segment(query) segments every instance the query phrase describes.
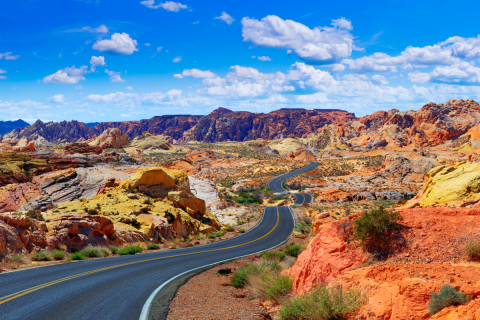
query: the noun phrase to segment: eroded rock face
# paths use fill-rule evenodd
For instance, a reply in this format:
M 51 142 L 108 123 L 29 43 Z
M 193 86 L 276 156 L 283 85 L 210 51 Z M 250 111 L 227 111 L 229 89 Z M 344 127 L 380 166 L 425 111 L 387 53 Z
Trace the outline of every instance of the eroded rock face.
M 439 166 L 432 169 L 427 173 L 427 180 L 422 189 L 415 198 L 407 203 L 406 207 L 423 206 L 427 206 L 435 204 L 444 204 L 449 202 L 467 199 L 476 199 L 480 198 L 480 163 L 469 163 L 461 162 L 451 166 Z
M 299 161 L 311 162 L 316 161 L 316 159 L 312 151 L 304 148 L 299 148 L 294 151 L 295 152 L 291 152 L 288 154 L 288 158 Z
M 67 155 L 75 154 L 80 153 L 78 154 L 91 153 L 97 153 L 95 154 L 101 153 L 103 149 L 102 148 L 101 146 L 96 146 L 90 145 L 86 143 L 72 143 L 62 148 L 63 149 L 63 153 Z
M 286 137 L 291 134 L 301 137 L 321 129 L 325 125 L 331 123 L 338 123 L 338 124 L 356 119 L 354 115 L 345 111 L 337 110 L 324 111 L 320 110 L 290 109 L 283 109 L 271 112 L 267 114 L 261 114 L 246 112 L 232 112 L 230 109 L 220 108 L 214 111 L 210 114 L 201 118 L 198 124 L 183 134 L 186 141 L 194 140 L 207 142 L 226 141 L 239 141 L 250 140 L 259 138 L 266 139 L 273 139 L 281 135 Z
M 1 143 L 0 144 L 0 151 L 19 152 L 34 152 L 36 151 L 35 146 L 35 142 L 33 141 L 30 142 L 28 138 L 26 137 L 22 137 L 21 139 L 17 140 L 5 140 Z
M 122 148 L 128 144 L 129 140 L 127 135 L 123 136 L 118 128 L 110 128 L 112 129 L 107 129 L 101 134 L 92 141 L 88 143 L 90 146 L 99 147 L 103 149 L 108 148 Z
M 347 270 L 357 267 L 366 261 L 368 257 L 358 246 L 354 246 L 352 243 L 348 244 L 342 233 L 342 223 L 352 220 L 347 218 L 340 221 L 326 223 L 315 237 L 306 250 L 299 256 L 297 261 L 293 267 L 287 271 L 293 282 L 294 290 L 298 294 L 308 291 L 314 286 L 324 282 L 328 282 Z

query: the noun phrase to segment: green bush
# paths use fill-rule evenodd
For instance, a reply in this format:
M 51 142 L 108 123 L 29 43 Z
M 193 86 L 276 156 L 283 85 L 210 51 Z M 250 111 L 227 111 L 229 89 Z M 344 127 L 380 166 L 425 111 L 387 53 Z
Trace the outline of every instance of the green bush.
M 232 232 L 236 230 L 232 227 L 233 226 L 228 225 L 224 227 L 223 230 L 227 232 Z
M 71 255 L 70 254 L 70 259 L 73 260 L 83 260 L 88 259 L 88 258 L 84 256 L 79 252 L 76 252 Z
M 341 319 L 348 313 L 353 312 L 359 308 L 365 301 L 364 297 L 360 291 L 356 289 L 349 289 L 345 290 L 340 286 L 327 287 L 325 283 L 319 287 L 313 288 L 308 294 L 302 295 L 290 300 L 285 301 L 278 313 L 281 320 L 299 320 L 322 319 L 328 320 Z
M 243 229 L 238 230 L 239 233 L 245 233 L 245 230 Z
M 450 306 L 454 305 L 455 306 L 461 304 L 467 303 L 469 301 L 467 297 L 462 293 L 458 291 L 451 286 L 447 284 L 442 287 L 439 293 L 432 293 L 432 299 L 429 304 L 429 311 L 431 316 L 437 313 L 443 309 Z
M 293 281 L 287 276 L 283 276 L 276 273 L 268 272 L 264 272 L 256 275 L 252 274 L 248 279 L 248 281 L 259 295 L 264 299 L 271 300 L 280 303 L 283 299 L 286 296 L 292 292 L 292 287 Z
M 61 260 L 65 258 L 66 254 L 62 251 L 58 250 L 54 250 L 53 252 L 52 250 L 52 256 L 54 260 Z
M 125 247 L 118 250 L 117 253 L 117 254 L 122 255 L 131 255 L 142 252 L 143 249 L 138 245 L 134 245 L 126 247 Z
M 354 233 L 356 238 L 361 240 L 367 250 L 375 249 L 377 250 L 387 244 L 389 240 L 391 232 L 398 229 L 399 225 L 398 222 L 403 220 L 399 212 L 393 210 L 389 211 L 385 210 L 383 206 L 381 206 L 377 209 L 373 209 L 369 212 L 363 212 L 360 217 L 354 220 Z
M 102 257 L 102 254 L 99 248 L 88 246 L 80 251 L 80 252 L 83 256 L 92 258 L 97 257 Z
M 49 252 L 47 251 L 41 251 L 36 253 L 32 256 L 32 260 L 37 261 L 51 261 L 52 259 Z
M 106 257 L 111 255 L 112 253 L 110 249 L 106 248 L 100 248 L 100 251 L 103 257 Z
M 281 261 L 285 259 L 286 255 L 284 252 L 276 251 L 272 250 L 270 251 L 263 252 L 259 255 L 263 258 L 262 259 L 270 261 Z
M 480 260 L 480 239 L 474 239 L 472 240 L 471 240 L 465 245 L 464 250 L 469 260 Z
M 302 251 L 302 246 L 299 244 L 290 244 L 285 247 L 284 252 L 288 255 L 294 257 L 298 257 L 299 255 L 303 250 Z
M 117 246 L 113 245 L 109 245 L 109 250 L 114 254 L 118 253 L 117 252 L 120 248 Z
M 44 219 L 42 215 L 40 210 L 29 210 L 24 214 L 28 217 L 32 219 L 36 219 L 42 221 L 44 220 Z
M 27 256 L 20 254 L 12 254 L 14 255 L 5 258 L 5 262 L 14 264 L 19 265 L 24 264 L 28 264 L 29 262 Z
M 88 209 L 87 213 L 90 215 L 98 215 L 99 213 L 100 212 L 96 209 Z
M 148 243 L 147 249 L 150 250 L 156 250 L 160 248 L 161 247 L 157 244 L 153 243 L 149 244 Z
M 256 264 L 248 264 L 243 267 L 239 268 L 234 274 L 230 281 L 231 286 L 235 287 L 236 288 L 243 288 L 247 282 L 247 278 L 249 274 L 253 274 L 258 272 L 259 268 L 260 267 Z

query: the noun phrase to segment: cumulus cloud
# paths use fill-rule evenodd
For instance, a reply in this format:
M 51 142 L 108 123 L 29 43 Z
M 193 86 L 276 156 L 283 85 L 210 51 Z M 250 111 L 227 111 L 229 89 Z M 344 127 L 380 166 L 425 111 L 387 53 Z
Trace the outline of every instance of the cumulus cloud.
M 338 61 L 351 55 L 353 49 L 357 49 L 354 45 L 353 35 L 349 32 L 352 28 L 351 23 L 347 20 L 343 18 L 332 21 L 333 27 L 316 27 L 312 29 L 300 23 L 290 20 L 284 20 L 274 15 L 270 15 L 260 20 L 252 19 L 245 17 L 242 20 L 242 31 L 243 41 L 252 43 L 263 47 L 289 49 L 299 57 L 310 62 L 325 63 Z
M 134 89 L 130 86 L 128 86 L 124 89 L 128 90 L 132 90 Z
M 182 90 L 173 89 L 165 93 L 159 92 L 152 92 L 139 94 L 135 93 L 129 93 L 119 92 L 102 95 L 94 94 L 88 95 L 86 98 L 87 100 L 99 103 L 124 103 L 129 101 L 135 103 L 139 103 L 143 102 L 150 103 L 160 103 L 169 101 L 173 101 L 181 97 Z
M 297 97 L 296 100 L 297 102 L 310 104 L 319 103 L 324 103 L 329 101 L 326 94 L 321 92 L 317 93 L 308 95 L 302 95 Z
M 122 73 L 113 71 L 106 69 L 105 68 L 105 73 L 107 73 L 110 77 L 111 82 L 118 83 L 122 83 L 126 81 L 122 79 L 121 80 L 120 74 Z
M 149 43 L 145 43 L 144 45 L 149 47 L 150 46 L 152 45 Z
M 272 61 L 272 59 L 270 57 L 266 56 L 260 56 L 259 55 L 258 60 L 263 61 Z
M 97 50 L 103 52 L 107 52 L 117 54 L 126 55 L 130 55 L 134 53 L 134 52 L 138 50 L 136 46 L 138 45 L 137 41 L 133 39 L 126 33 L 114 33 L 111 37 L 111 39 L 97 40 L 91 49 Z
M 106 66 L 105 58 L 102 56 L 92 56 L 90 60 L 91 70 L 92 72 L 95 71 L 96 66 Z
M 58 94 L 56 95 L 55 95 L 47 99 L 47 100 L 51 102 L 58 103 L 62 104 L 66 102 L 65 99 L 64 95 L 62 94 Z
M 7 71 L 5 70 L 0 69 L 0 73 L 0 79 L 7 79 L 7 76 L 5 76 L 1 75 L 2 74 L 7 73 Z
M 12 55 L 12 52 L 3 52 L 5 53 L 0 53 L 0 59 L 11 60 L 16 60 L 21 56 L 17 55 Z
M 480 84 L 480 68 L 476 67 L 473 62 L 462 62 L 449 66 L 442 66 L 436 67 L 433 71 L 428 74 L 430 82 L 438 82 L 454 84 Z
M 380 85 L 384 85 L 389 84 L 389 83 L 385 76 L 381 75 L 373 75 L 371 79 L 373 84 Z
M 177 56 L 179 57 L 175 57 L 172 61 L 172 62 L 177 63 L 181 62 L 182 59 L 181 56 Z
M 228 14 L 224 10 L 220 16 L 214 18 L 214 19 L 218 19 L 223 21 L 227 23 L 229 25 L 231 25 L 234 21 L 233 17 Z
M 335 64 L 331 65 L 331 69 L 333 73 L 334 72 L 339 73 L 344 71 L 345 69 L 345 65 L 341 64 Z
M 445 41 L 440 43 L 440 45 L 450 45 L 449 48 L 453 51 L 454 55 L 459 57 L 463 59 L 480 59 L 480 34 L 476 37 L 470 38 L 465 38 L 458 36 L 450 37 Z
M 74 29 L 64 31 L 68 33 L 78 32 L 97 33 L 108 33 L 109 31 L 106 25 L 103 24 L 95 28 L 93 28 L 90 26 L 83 27 L 79 29 Z
M 163 48 L 164 47 L 157 47 L 156 51 L 159 52 L 161 52 Z
M 417 83 L 426 83 L 430 81 L 430 75 L 427 73 L 423 73 L 419 71 L 414 71 L 416 72 L 408 73 L 408 77 L 410 81 Z
M 143 5 L 151 9 L 155 9 L 162 8 L 168 11 L 177 12 L 181 9 L 188 9 L 187 5 L 182 4 L 178 2 L 168 1 L 155 5 L 155 0 L 146 0 L 139 2 Z
M 84 76 L 88 71 L 88 66 L 83 66 L 79 68 L 75 68 L 75 66 L 65 68 L 43 78 L 43 83 L 62 84 L 75 84 L 82 80 L 86 80 Z
M 214 73 L 209 70 L 205 71 L 204 71 L 197 69 L 193 68 L 195 69 L 186 69 L 180 74 L 174 74 L 174 77 L 177 78 L 183 78 L 187 76 L 189 76 L 195 78 L 204 78 L 208 79 L 215 78 L 216 76 Z

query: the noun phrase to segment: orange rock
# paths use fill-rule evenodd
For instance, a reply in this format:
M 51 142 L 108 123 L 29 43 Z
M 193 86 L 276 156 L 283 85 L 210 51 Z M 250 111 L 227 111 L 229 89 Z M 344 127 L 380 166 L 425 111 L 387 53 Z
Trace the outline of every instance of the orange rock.
M 315 234 L 317 234 L 320 230 L 320 228 L 329 220 L 330 216 L 331 215 L 327 212 L 324 212 L 324 213 L 317 214 L 314 218 L 312 222 L 311 232 Z
M 454 306 L 448 307 L 444 309 L 432 317 L 431 319 L 442 320 L 456 320 L 460 319 L 465 320 L 480 320 L 480 299 L 472 301 L 465 305 Z
M 345 271 L 359 266 L 367 260 L 367 255 L 355 243 L 346 243 L 342 235 L 341 224 L 353 219 L 350 217 L 339 221 L 326 223 L 309 245 L 307 249 L 301 254 L 293 267 L 287 271 L 289 275 L 292 279 L 295 292 L 299 294 L 309 290 L 315 285 L 331 280 L 341 273 Z

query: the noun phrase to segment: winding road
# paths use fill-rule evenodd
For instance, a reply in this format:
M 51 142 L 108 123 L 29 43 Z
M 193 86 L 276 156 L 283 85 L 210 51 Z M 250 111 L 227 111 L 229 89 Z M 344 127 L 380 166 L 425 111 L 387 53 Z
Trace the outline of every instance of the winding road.
M 313 162 L 308 165 L 298 170 L 281 175 L 271 180 L 268 185 L 273 192 L 278 193 L 288 193 L 282 186 L 284 180 L 313 169 L 320 164 Z M 292 193 L 296 199 L 294 205 L 297 206 L 309 203 L 312 201 L 312 196 L 307 193 Z
M 289 207 L 267 207 L 259 224 L 248 232 L 231 239 L 207 245 L 189 248 L 99 259 L 59 264 L 4 273 L 0 273 L 0 316 L 1 320 L 14 319 L 103 319 L 165 319 L 168 313 L 168 305 L 179 286 L 193 275 L 217 264 L 274 248 L 286 242 L 294 228 L 295 222 Z M 301 169 L 272 179 L 272 190 L 279 192 L 283 179 L 312 169 L 313 163 Z M 299 204 L 311 202 L 311 197 L 307 194 L 295 194 Z

